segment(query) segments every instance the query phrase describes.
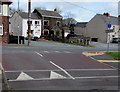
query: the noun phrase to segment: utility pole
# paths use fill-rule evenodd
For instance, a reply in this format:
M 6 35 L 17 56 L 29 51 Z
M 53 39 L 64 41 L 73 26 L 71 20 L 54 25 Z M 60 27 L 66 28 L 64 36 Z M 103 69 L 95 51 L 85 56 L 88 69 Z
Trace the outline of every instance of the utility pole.
M 29 0 L 28 3 L 28 46 L 30 46 L 31 40 L 30 42 L 31 38 L 31 0 Z
M 19 25 L 19 15 L 18 18 L 18 45 L 19 43 L 19 32 L 20 34 Z M 19 14 L 19 0 L 18 1 L 18 16 Z

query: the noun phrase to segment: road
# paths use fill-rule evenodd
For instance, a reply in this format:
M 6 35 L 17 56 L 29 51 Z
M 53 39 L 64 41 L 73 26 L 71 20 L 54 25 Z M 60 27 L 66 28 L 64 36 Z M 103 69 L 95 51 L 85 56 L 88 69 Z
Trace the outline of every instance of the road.
M 118 88 L 118 72 L 116 68 L 97 61 L 83 55 L 82 52 L 89 51 L 102 51 L 106 50 L 106 47 L 86 47 L 71 45 L 46 41 L 42 41 L 38 42 L 32 42 L 32 44 L 30 47 L 24 46 L 4 46 L 2 47 L 3 51 L 2 56 L 2 64 L 5 70 L 6 75 L 8 80 L 9 87 L 13 89 L 14 90 L 117 90 Z M 114 46 L 110 50 L 114 51 L 116 50 L 117 52 L 117 45 L 113 44 Z

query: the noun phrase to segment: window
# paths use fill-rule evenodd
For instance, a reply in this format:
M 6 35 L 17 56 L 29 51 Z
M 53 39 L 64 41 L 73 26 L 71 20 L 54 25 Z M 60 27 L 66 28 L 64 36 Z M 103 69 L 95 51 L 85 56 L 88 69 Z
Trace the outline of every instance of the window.
M 44 26 L 49 26 L 49 21 L 48 20 L 44 20 Z
M 60 26 L 60 21 L 57 21 L 56 24 L 56 26 Z
M 44 29 L 43 32 L 44 35 L 49 35 L 49 30 L 48 29 Z
M 0 24 L 0 35 L 3 35 L 3 26 L 4 25 Z
M 35 25 L 39 25 L 39 21 L 35 21 Z
M 115 30 L 115 26 L 113 26 L 113 30 Z
M 2 14 L 2 5 L 0 5 L 0 14 Z

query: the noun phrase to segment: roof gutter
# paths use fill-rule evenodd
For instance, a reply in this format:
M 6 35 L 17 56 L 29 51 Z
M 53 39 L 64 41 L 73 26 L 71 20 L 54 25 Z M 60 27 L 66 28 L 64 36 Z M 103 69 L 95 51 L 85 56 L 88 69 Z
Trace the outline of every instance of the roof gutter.
M 62 19 L 62 17 L 54 16 L 42 15 L 42 17 L 49 17 L 54 18 L 58 18 Z

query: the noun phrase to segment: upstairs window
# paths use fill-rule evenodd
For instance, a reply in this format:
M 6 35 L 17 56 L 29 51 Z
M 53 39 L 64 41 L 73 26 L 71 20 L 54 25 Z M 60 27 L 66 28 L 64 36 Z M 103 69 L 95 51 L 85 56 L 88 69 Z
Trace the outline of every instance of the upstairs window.
M 0 14 L 2 14 L 2 5 L 0 5 Z
M 35 25 L 39 25 L 39 21 L 35 21 Z
M 49 21 L 48 20 L 44 20 L 44 26 L 49 26 Z
M 60 26 L 60 21 L 57 21 L 56 24 L 56 26 Z
M 0 35 L 3 35 L 3 26 L 4 25 L 0 24 Z

